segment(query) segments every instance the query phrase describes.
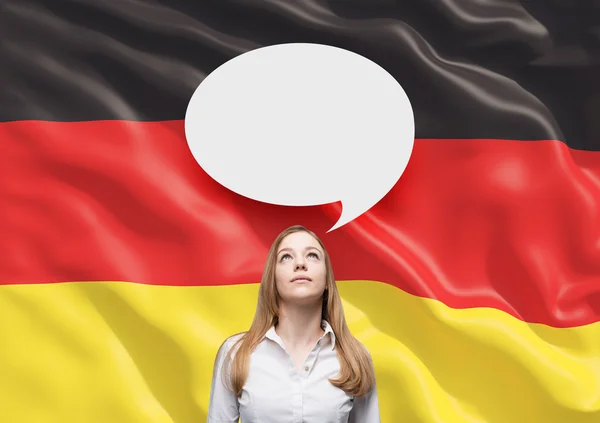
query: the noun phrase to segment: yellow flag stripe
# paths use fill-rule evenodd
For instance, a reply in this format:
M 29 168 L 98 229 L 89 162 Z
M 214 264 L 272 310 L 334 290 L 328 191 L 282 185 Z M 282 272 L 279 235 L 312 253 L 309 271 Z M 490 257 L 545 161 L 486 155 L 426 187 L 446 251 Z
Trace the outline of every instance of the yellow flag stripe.
M 205 421 L 215 353 L 223 340 L 232 333 L 247 330 L 255 310 L 258 285 L 195 287 L 156 286 L 117 282 L 0 286 L 0 333 L 4 341 L 0 353 L 0 422 L 121 423 L 195 423 Z M 338 283 L 350 329 L 370 349 L 375 363 L 383 422 L 464 423 L 596 423 L 600 421 L 600 323 L 563 330 L 524 322 L 495 309 L 452 309 L 437 301 L 415 297 L 386 284 L 370 281 L 346 281 Z

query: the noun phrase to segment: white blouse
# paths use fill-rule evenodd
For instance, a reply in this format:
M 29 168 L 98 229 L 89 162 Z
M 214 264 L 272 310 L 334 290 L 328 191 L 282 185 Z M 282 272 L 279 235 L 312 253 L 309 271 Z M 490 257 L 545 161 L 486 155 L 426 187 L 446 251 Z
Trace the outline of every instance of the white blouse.
M 237 423 L 240 416 L 242 423 L 380 423 L 380 419 L 377 390 L 376 386 L 364 397 L 351 397 L 339 388 L 335 387 L 327 380 L 336 376 L 341 368 L 335 349 L 335 336 L 328 322 L 322 320 L 322 326 L 325 332 L 308 356 L 302 368 L 302 372 L 298 373 L 281 339 L 272 327 L 250 357 L 248 377 L 239 399 L 225 387 L 220 379 L 224 359 L 229 350 L 241 335 L 228 338 L 218 352 L 215 363 L 210 398 L 207 423 Z

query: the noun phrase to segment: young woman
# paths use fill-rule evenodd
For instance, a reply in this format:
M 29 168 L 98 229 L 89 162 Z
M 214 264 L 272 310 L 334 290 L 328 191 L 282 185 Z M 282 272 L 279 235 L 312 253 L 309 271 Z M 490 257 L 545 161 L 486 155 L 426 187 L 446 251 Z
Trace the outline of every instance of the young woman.
M 294 226 L 283 231 L 271 246 L 263 273 L 254 320 L 249 331 L 229 337 L 219 349 L 215 362 L 207 423 L 236 423 L 241 416 L 242 423 L 380 423 L 380 416 L 374 370 L 370 353 L 348 330 L 327 250 L 315 234 L 301 226 Z

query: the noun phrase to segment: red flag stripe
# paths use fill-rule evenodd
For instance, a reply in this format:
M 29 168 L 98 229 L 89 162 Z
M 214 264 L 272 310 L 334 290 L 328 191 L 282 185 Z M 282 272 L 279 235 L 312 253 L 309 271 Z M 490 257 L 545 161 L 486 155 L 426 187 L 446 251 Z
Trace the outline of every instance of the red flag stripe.
M 383 281 L 415 295 L 437 299 L 454 308 L 495 307 L 523 320 L 561 327 L 582 325 L 600 320 L 600 153 L 572 150 L 560 141 L 418 139 L 408 168 L 394 189 L 369 212 L 339 230 L 325 234 L 339 216 L 340 205 L 299 208 L 278 207 L 249 200 L 225 189 L 200 170 L 186 145 L 182 121 L 153 122 L 99 121 L 70 123 L 27 121 L 0 124 L 0 252 L 0 284 L 25 284 L 73 281 L 115 280 L 151 284 L 188 285 L 222 285 L 258 282 L 269 245 L 280 230 L 300 222 L 320 234 L 331 253 L 337 280 L 362 279 Z

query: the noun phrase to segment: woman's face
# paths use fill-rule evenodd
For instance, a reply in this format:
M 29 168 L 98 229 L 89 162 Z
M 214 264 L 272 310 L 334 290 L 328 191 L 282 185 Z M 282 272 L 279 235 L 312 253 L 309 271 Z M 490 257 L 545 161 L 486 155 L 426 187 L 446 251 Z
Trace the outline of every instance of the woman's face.
M 289 303 L 307 305 L 321 301 L 326 285 L 326 269 L 323 252 L 317 240 L 304 231 L 291 233 L 283 239 L 277 251 L 275 275 L 277 290 L 282 301 Z

